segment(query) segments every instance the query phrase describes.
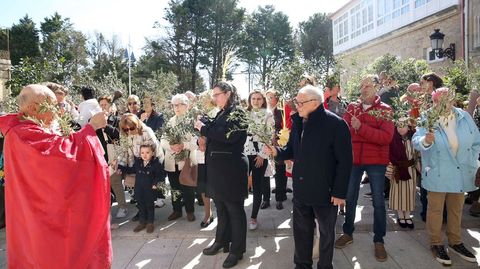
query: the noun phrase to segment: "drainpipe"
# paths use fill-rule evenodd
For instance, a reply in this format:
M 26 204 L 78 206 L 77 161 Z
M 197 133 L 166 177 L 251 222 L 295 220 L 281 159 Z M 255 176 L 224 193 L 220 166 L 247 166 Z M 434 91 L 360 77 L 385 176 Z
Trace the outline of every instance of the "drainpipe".
M 463 6 L 464 6 L 462 17 L 462 22 L 464 26 L 464 34 L 463 32 L 464 37 L 463 41 L 464 45 L 464 59 L 467 67 L 468 69 L 469 57 L 469 8 L 469 4 L 470 0 L 463 0 L 464 4 Z

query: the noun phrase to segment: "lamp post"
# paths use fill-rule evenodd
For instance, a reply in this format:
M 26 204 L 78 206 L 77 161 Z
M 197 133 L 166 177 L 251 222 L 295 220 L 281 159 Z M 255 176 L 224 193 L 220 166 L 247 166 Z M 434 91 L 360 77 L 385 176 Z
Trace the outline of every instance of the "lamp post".
M 445 49 L 441 48 L 443 47 L 444 37 L 445 36 L 441 31 L 440 33 L 440 29 L 434 29 L 434 32 L 429 36 L 430 38 L 431 46 L 437 57 L 442 58 L 445 56 L 448 58 L 452 59 L 452 61 L 455 61 L 455 45 L 454 43 L 450 43 L 449 47 Z

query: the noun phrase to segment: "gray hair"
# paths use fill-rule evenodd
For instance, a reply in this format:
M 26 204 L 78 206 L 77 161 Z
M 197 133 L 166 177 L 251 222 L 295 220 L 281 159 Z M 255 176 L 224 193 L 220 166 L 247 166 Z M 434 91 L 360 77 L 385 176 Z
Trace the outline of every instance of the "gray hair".
M 41 102 L 47 98 L 52 98 L 50 99 L 55 100 L 55 96 L 53 92 L 47 87 L 43 85 L 36 84 L 32 84 L 24 87 L 21 91 L 17 98 L 17 102 L 19 109 L 21 112 L 25 112 L 30 104 L 34 102 Z
M 188 95 L 182 94 L 177 94 L 172 97 L 171 102 L 173 104 L 179 104 L 179 103 L 187 105 L 189 104 L 189 100 L 187 96 Z
M 310 85 L 306 85 L 300 89 L 298 93 L 305 94 L 317 100 L 321 103 L 323 102 L 323 92 L 320 88 Z

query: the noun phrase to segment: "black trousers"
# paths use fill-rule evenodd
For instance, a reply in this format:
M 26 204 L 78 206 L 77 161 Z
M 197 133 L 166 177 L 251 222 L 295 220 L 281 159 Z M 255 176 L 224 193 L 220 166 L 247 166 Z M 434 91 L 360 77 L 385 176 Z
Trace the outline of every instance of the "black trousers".
M 293 228 L 295 248 L 294 257 L 295 268 L 298 269 L 302 268 L 307 268 L 311 269 L 313 264 L 312 257 L 313 243 L 315 224 L 314 220 L 317 219 L 319 225 L 320 237 L 320 254 L 317 266 L 318 269 L 332 269 L 333 267 L 332 261 L 333 257 L 335 233 L 335 226 L 337 215 L 338 206 L 328 205 L 323 206 L 315 205 L 306 205 L 293 198 Z
M 286 189 L 287 185 L 286 166 L 284 162 L 280 160 L 276 159 L 275 162 L 275 189 L 276 189 L 275 193 L 275 197 L 276 201 L 283 201 L 287 200 Z
M 231 243 L 230 248 L 230 253 L 237 255 L 243 254 L 246 250 L 246 237 L 247 227 L 246 214 L 244 208 L 244 201 L 226 201 L 214 199 L 217 212 L 218 224 L 217 226 L 215 242 L 222 244 L 226 244 Z
M 154 202 L 157 196 L 157 192 L 151 188 L 153 186 L 147 186 L 135 187 L 135 197 L 137 201 L 137 205 L 139 217 L 139 222 L 144 224 L 147 223 L 154 223 Z
M 172 194 L 172 199 L 173 211 L 182 213 L 182 199 L 185 206 L 185 211 L 188 213 L 194 213 L 194 205 L 195 187 L 185 186 L 180 184 L 179 179 L 180 171 L 176 165 L 176 172 L 167 172 L 167 173 L 171 188 L 174 191 L 179 191 L 181 195 L 177 195 L 176 200 L 174 200 Z
M 263 201 L 270 201 L 271 193 L 270 177 L 264 177 L 264 180 L 262 182 L 262 193 Z M 268 163 L 267 164 L 268 166 Z
M 252 173 L 253 202 L 251 218 L 256 219 L 259 211 L 262 200 L 264 185 L 265 177 L 264 177 L 268 161 L 268 160 L 264 159 L 262 167 L 255 167 L 255 161 L 256 155 L 248 155 L 249 163 L 249 169 Z

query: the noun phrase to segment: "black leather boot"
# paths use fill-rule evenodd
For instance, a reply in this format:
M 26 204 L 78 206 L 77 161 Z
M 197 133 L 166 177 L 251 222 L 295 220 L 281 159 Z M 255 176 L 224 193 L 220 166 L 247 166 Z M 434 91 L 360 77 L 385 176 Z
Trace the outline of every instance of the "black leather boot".
M 204 249 L 203 252 L 204 255 L 213 255 L 217 254 L 219 250 L 223 248 L 223 252 L 226 253 L 230 252 L 229 251 L 229 244 L 223 244 L 215 242 L 214 243 L 214 244 L 209 247 Z
M 226 268 L 230 268 L 236 265 L 240 259 L 241 260 L 243 258 L 243 254 L 238 255 L 230 253 L 225 260 L 223 264 L 223 267 Z

